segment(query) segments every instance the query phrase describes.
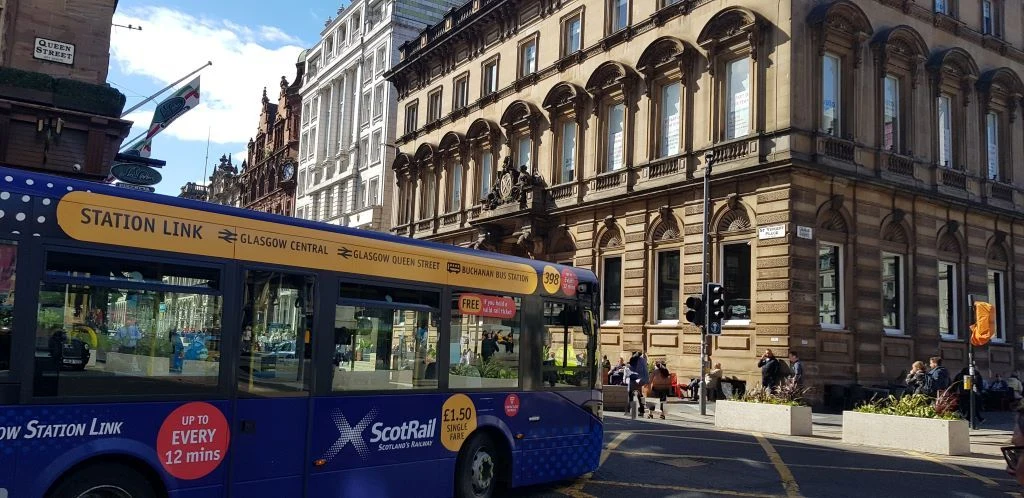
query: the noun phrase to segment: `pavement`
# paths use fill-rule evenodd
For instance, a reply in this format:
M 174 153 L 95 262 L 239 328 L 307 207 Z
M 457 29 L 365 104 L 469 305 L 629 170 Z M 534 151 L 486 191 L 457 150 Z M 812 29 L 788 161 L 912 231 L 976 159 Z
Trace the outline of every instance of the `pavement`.
M 667 420 L 631 419 L 619 413 L 605 413 L 605 446 L 599 470 L 578 480 L 514 491 L 514 495 L 535 497 L 564 496 L 579 498 L 613 497 L 617 498 L 714 496 L 789 497 L 908 497 L 913 496 L 1000 497 L 1015 496 L 1024 498 L 1023 490 L 1007 472 L 999 447 L 1009 444 L 1014 421 L 1012 412 L 985 413 L 985 423 L 971 433 L 971 455 L 956 457 L 926 454 L 913 449 L 891 450 L 842 443 L 842 415 L 818 413 L 813 415 L 814 436 L 787 436 L 715 429 L 714 424 L 714 403 L 707 406 L 707 416 L 700 415 L 697 404 L 677 401 L 669 404 Z

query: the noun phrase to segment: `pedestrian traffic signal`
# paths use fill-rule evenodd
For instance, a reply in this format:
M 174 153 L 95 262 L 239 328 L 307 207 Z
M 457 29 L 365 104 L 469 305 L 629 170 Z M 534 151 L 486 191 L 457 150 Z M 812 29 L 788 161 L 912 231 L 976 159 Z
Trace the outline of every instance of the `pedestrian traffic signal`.
M 705 320 L 705 311 L 703 299 L 699 296 L 689 296 L 685 303 L 687 310 L 685 316 L 688 322 L 698 326 L 703 325 Z
M 725 317 L 725 308 L 726 304 L 725 297 L 725 290 L 724 286 L 718 283 L 708 283 L 706 290 L 708 313 L 708 319 L 707 333 L 714 335 L 719 335 L 722 331 L 722 323 Z

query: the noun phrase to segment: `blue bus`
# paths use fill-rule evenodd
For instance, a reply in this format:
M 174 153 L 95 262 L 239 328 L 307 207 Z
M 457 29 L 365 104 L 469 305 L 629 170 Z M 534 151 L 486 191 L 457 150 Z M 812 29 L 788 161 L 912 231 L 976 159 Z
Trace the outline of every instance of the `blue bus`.
M 591 271 L 147 193 L 0 167 L 0 497 L 207 497 L 490 496 L 501 489 L 571 478 L 597 469 L 602 443 L 602 400 L 597 380 L 596 279 Z

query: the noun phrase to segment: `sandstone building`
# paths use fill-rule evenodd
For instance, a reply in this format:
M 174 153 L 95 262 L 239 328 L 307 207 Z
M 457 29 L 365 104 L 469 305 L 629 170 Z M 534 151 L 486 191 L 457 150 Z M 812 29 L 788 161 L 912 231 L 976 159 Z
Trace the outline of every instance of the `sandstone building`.
M 700 334 L 682 318 L 681 301 L 700 292 L 704 165 L 713 160 L 711 203 L 711 279 L 725 284 L 729 306 L 723 335 L 712 340 L 713 361 L 722 361 L 726 375 L 759 381 L 755 362 L 765 348 L 800 352 L 811 384 L 885 384 L 902 376 L 912 361 L 940 354 L 954 373 L 966 363 L 970 294 L 997 304 L 998 338 L 978 353 L 978 364 L 987 376 L 1020 368 L 1024 306 L 1014 305 L 1024 290 L 1024 182 L 1024 122 L 1020 118 L 1024 68 L 1024 33 L 1014 29 L 1024 8 L 1019 2 L 961 0 L 761 1 L 660 0 L 472 0 L 399 48 L 400 58 L 388 75 L 399 95 L 399 153 L 391 165 L 396 179 L 394 233 L 594 268 L 602 280 L 602 353 L 613 359 L 622 352 L 644 348 L 686 377 L 697 373 Z
M 305 66 L 301 60 L 296 65 L 297 74 L 292 84 L 282 75 L 277 103 L 270 102 L 265 89 L 262 96 L 260 117 L 257 134 L 248 144 L 248 159 L 243 161 L 242 170 L 238 177 L 238 185 L 241 207 L 271 213 L 290 216 L 294 213 L 296 184 L 298 165 L 301 98 L 299 94 Z

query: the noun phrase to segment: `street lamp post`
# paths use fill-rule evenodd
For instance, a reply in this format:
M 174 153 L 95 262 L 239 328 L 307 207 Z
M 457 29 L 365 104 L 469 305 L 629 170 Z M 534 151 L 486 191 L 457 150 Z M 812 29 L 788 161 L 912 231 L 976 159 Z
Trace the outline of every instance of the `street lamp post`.
M 710 220 L 710 180 L 714 156 L 713 151 L 708 150 L 704 155 L 705 162 L 703 184 L 702 260 L 701 283 L 701 292 L 704 293 L 709 280 L 708 273 L 710 259 L 708 249 L 709 243 L 708 236 Z M 704 323 L 701 327 L 700 360 L 700 378 L 698 384 L 700 386 L 699 401 L 700 415 L 706 415 L 707 403 L 706 395 L 707 391 L 705 381 L 707 370 L 707 360 L 705 355 L 707 348 L 707 339 L 706 327 L 709 322 L 707 314 L 705 316 Z M 707 301 L 708 296 L 704 295 L 704 314 L 710 308 Z

